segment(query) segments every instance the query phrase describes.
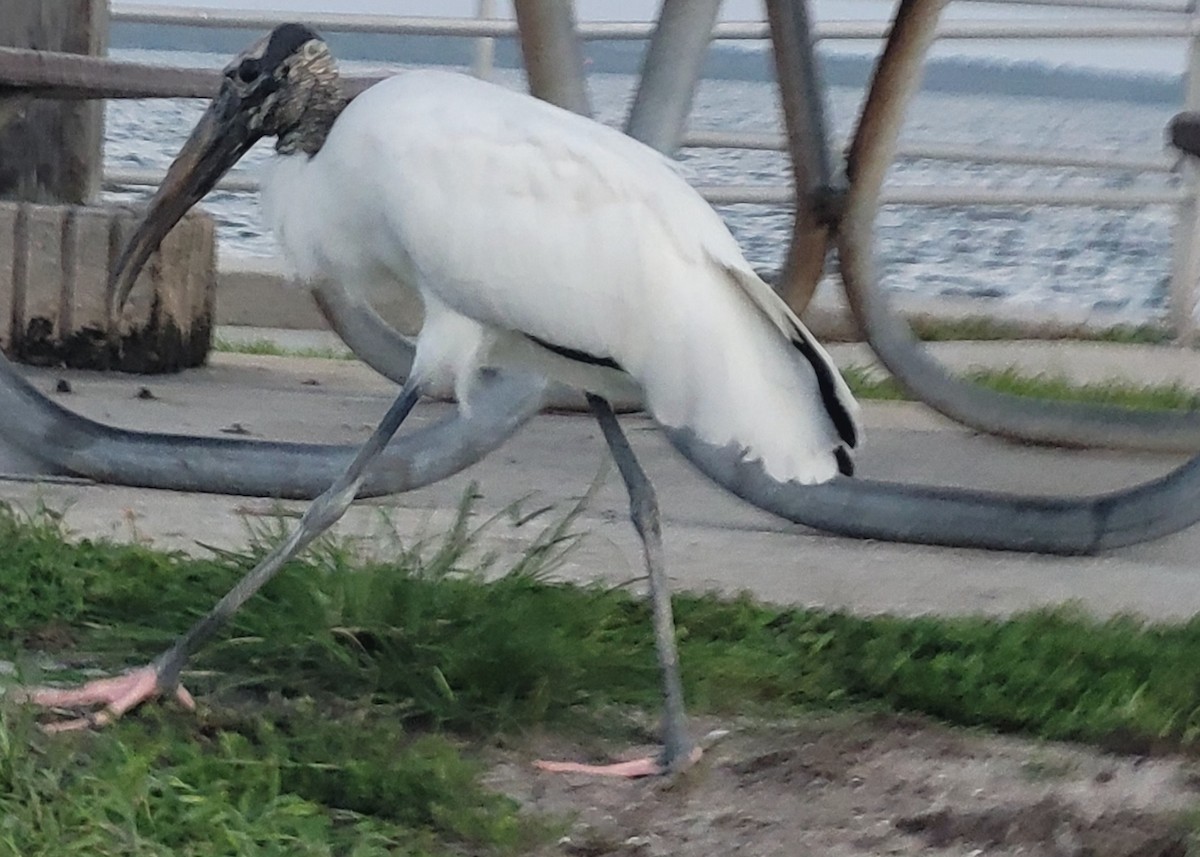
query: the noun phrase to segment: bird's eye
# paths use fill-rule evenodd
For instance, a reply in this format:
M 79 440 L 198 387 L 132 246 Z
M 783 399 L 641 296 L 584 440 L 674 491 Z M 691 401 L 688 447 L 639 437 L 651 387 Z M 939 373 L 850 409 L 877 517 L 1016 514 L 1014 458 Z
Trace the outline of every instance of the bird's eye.
M 236 77 L 243 83 L 252 83 L 259 75 L 259 64 L 256 60 L 247 59 L 242 62 L 236 70 Z

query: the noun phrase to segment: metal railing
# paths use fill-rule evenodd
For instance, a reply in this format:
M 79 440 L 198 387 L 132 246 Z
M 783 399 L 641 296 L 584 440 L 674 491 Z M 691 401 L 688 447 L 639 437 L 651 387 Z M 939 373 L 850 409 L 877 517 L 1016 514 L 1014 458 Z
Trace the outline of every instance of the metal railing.
M 1148 205 L 1178 204 L 1186 200 L 1186 191 L 1180 188 L 1135 188 L 1083 190 L 979 189 L 969 188 L 903 187 L 884 190 L 882 204 L 936 207 L 976 205 L 1012 206 L 1031 205 L 1100 207 L 1105 208 L 1136 208 Z M 795 205 L 795 196 L 790 188 L 771 185 L 696 185 L 697 189 L 706 200 L 715 205 L 749 204 L 788 207 Z M 161 171 L 146 169 L 115 169 L 105 172 L 104 187 L 110 190 L 158 187 L 165 174 Z M 244 171 L 235 171 L 220 180 L 214 189 L 229 192 L 257 192 L 261 181 Z
M 989 20 L 949 21 L 938 27 L 938 39 L 1138 39 L 1185 38 L 1196 34 L 1196 25 L 1181 8 L 1174 16 L 1166 10 L 1157 10 L 1158 17 L 1088 21 L 1023 21 Z M 518 35 L 516 21 L 505 19 L 394 16 L 348 13 L 305 13 L 305 22 L 321 31 L 405 35 L 514 38 Z M 176 7 L 122 4 L 113 6 L 111 15 L 113 22 L 169 24 L 206 28 L 267 29 L 296 19 L 296 12 Z M 816 24 L 815 35 L 819 40 L 880 40 L 888 33 L 888 23 L 880 21 L 831 21 Z M 583 40 L 645 40 L 653 33 L 652 22 L 581 22 L 577 32 Z M 713 38 L 724 40 L 768 40 L 768 25 L 761 21 L 721 22 L 714 27 Z M 1109 9 L 1125 8 L 1114 4 Z
M 1194 225 L 1200 215 L 1200 176 L 1169 158 L 1130 157 L 1104 151 L 1062 151 L 924 144 L 902 147 L 901 158 L 1114 171 L 1163 176 L 1166 184 L 1111 188 L 1006 190 L 964 187 L 894 187 L 884 191 L 884 203 L 922 206 L 1029 205 L 1135 208 L 1152 204 L 1178 207 L 1171 294 L 1172 324 L 1183 334 L 1194 329 L 1195 285 L 1200 276 L 1200 238 Z M 975 40 L 1087 39 L 1092 40 L 1182 40 L 1189 46 L 1188 93 L 1183 108 L 1200 108 L 1200 14 L 1170 0 L 988 0 L 1011 6 L 1104 9 L 1121 15 L 1059 20 L 945 20 L 937 30 L 940 39 Z M 440 18 L 336 13 L 305 14 L 306 23 L 329 32 L 468 37 L 482 40 L 517 37 L 515 21 L 482 15 L 476 18 Z M 115 22 L 170 24 L 196 27 L 265 29 L 294 18 L 296 13 L 118 4 L 111 11 Z M 770 185 L 733 184 L 698 188 L 712 204 L 794 205 L 794 195 L 789 188 Z M 785 140 L 778 134 L 699 130 L 689 133 L 682 142 L 686 147 L 785 150 Z M 885 21 L 828 21 L 816 26 L 816 38 L 830 41 L 877 40 L 887 34 Z M 579 24 L 579 35 L 586 40 L 640 40 L 650 37 L 653 25 L 647 22 L 587 22 Z M 768 37 L 767 24 L 759 21 L 720 22 L 713 29 L 713 39 L 762 40 Z M 144 170 L 109 170 L 104 185 L 111 189 L 157 185 L 163 174 Z M 250 192 L 259 188 L 256 179 L 236 172 L 217 186 L 227 191 Z M 476 64 L 476 71 L 490 71 L 490 64 Z

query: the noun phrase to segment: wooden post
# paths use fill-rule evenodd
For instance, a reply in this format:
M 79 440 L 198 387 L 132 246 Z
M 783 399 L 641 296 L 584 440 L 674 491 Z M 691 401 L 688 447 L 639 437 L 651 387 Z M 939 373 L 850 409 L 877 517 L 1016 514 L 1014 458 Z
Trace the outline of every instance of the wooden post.
M 150 261 L 121 318 L 110 318 L 109 270 L 138 219 L 137 212 L 93 204 L 100 191 L 103 159 L 103 101 L 35 99 L 0 95 L 0 346 L 12 358 L 36 364 L 147 372 L 174 371 L 203 363 L 211 346 L 215 288 L 215 244 L 213 220 L 200 213 L 190 214 L 168 235 Z M 0 46 L 102 57 L 107 50 L 108 0 L 0 0 Z
M 1172 273 L 1169 287 L 1168 318 L 1178 344 L 1189 348 L 1195 343 L 1197 330 L 1196 308 L 1200 300 L 1196 290 L 1200 287 L 1200 171 L 1193 158 L 1185 158 L 1179 167 L 1182 188 L 1187 192 L 1178 209 L 1172 235 L 1173 242 Z M 1188 65 L 1185 77 L 1185 110 L 1200 109 L 1200 32 L 1195 28 L 1200 22 L 1200 9 L 1193 8 L 1190 14 L 1193 20 L 1192 37 L 1189 41 Z
M 101 182 L 104 104 L 100 101 L 9 100 L 0 98 L 0 118 L 7 116 L 7 121 L 0 122 L 0 199 L 50 203 L 85 204 L 98 194 Z M 108 37 L 108 0 L 3 0 L 3 10 L 0 14 L 0 46 L 25 48 L 101 56 L 106 52 Z

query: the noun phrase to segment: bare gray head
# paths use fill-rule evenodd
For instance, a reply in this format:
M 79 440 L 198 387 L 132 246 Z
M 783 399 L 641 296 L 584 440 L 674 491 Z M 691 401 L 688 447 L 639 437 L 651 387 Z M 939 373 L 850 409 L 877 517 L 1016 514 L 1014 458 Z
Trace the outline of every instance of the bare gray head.
M 145 216 L 110 276 L 115 311 L 123 306 L 142 267 L 167 233 L 260 138 L 276 136 L 276 149 L 283 154 L 316 155 L 346 103 L 334 58 L 323 39 L 306 25 L 290 23 L 279 26 L 235 58 L 224 71 L 220 89 L 170 167 Z
M 346 103 L 335 60 L 325 42 L 312 29 L 300 24 L 283 24 L 234 59 L 224 70 L 223 91 L 227 90 L 234 96 L 252 128 L 256 127 L 260 136 L 277 136 L 277 151 L 288 154 L 299 152 L 314 156 L 323 144 L 329 130 Z

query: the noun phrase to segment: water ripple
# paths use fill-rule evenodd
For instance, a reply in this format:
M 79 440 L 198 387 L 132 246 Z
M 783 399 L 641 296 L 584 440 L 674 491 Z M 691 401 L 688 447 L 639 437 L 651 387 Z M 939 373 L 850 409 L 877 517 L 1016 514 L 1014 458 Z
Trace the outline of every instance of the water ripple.
M 924 295 L 959 295 L 1040 305 L 1060 302 L 1064 294 L 1081 306 L 1121 311 L 1133 322 L 1161 318 L 1170 273 L 1172 209 L 1162 205 L 1129 210 L 1082 207 L 923 207 L 894 205 L 881 210 L 877 229 L 879 266 L 887 288 Z M 1162 153 L 1162 130 L 1173 112 L 1171 106 L 927 93 L 917 99 L 904 132 L 905 142 L 1099 151 L 1151 159 Z M 906 159 L 893 166 L 888 179 L 894 186 L 983 187 L 1000 190 L 1054 188 L 1073 191 L 1164 184 L 1172 179 L 1128 172 L 1022 167 Z M 109 168 L 165 169 L 204 108 L 199 102 L 151 101 L 108 102 L 106 159 Z M 705 81 L 698 91 L 690 124 L 694 128 L 778 133 L 781 117 L 771 85 L 740 81 Z M 680 154 L 683 173 L 696 183 L 786 185 L 791 175 L 787 158 L 779 152 L 695 149 Z M 791 230 L 791 214 L 786 208 L 731 204 L 718 209 L 756 267 L 773 271 L 783 263 Z M 245 254 L 275 255 L 274 242 L 263 230 L 256 198 L 246 194 L 213 193 L 205 203 L 218 221 L 221 247 Z M 600 120 L 619 126 L 629 108 L 634 80 L 628 75 L 597 74 L 591 80 L 594 107 Z M 859 91 L 835 87 L 829 97 L 830 114 L 840 140 L 847 136 L 862 96 Z M 120 51 L 113 53 L 140 61 L 211 67 L 222 61 L 210 55 Z M 271 153 L 262 143 L 245 158 L 241 168 L 255 171 Z M 499 82 L 517 89 L 524 84 L 520 73 L 500 71 Z M 351 71 L 376 72 L 397 68 L 348 62 Z M 145 195 L 141 192 L 113 192 L 107 198 L 124 203 Z

